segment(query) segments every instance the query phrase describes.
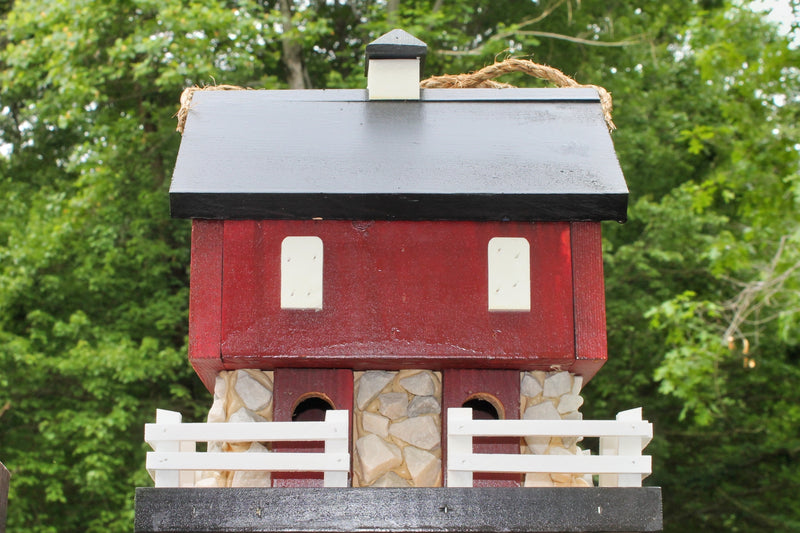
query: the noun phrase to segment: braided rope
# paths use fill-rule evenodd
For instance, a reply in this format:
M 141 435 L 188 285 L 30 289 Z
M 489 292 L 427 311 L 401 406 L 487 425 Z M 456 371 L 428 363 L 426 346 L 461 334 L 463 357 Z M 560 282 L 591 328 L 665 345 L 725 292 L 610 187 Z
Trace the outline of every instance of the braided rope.
M 612 120 L 612 111 L 613 107 L 611 94 L 604 88 L 599 86 L 581 84 L 557 69 L 549 66 L 536 63 L 529 60 L 511 58 L 485 67 L 475 72 L 466 74 L 434 76 L 420 82 L 420 87 L 433 89 L 442 88 L 515 88 L 510 84 L 494 81 L 494 78 L 513 72 L 522 72 L 537 78 L 542 79 L 562 88 L 593 88 L 598 92 L 604 115 L 609 131 L 617 129 Z M 178 122 L 176 129 L 182 135 L 194 93 L 198 91 L 244 90 L 250 89 L 232 85 L 212 85 L 203 87 L 195 86 L 184 89 L 180 97 L 181 106 L 176 115 Z
M 233 90 L 250 90 L 250 89 L 232 85 L 212 85 L 201 87 L 197 86 L 189 87 L 183 90 L 180 97 L 180 104 L 181 106 L 176 115 L 178 122 L 176 130 L 183 135 L 186 120 L 188 115 L 194 93 L 198 91 L 210 91 Z
M 534 77 L 550 82 L 561 88 L 593 88 L 598 92 L 607 126 L 611 132 L 616 128 L 612 119 L 612 111 L 613 107 L 611 95 L 605 88 L 599 86 L 581 84 L 557 69 L 549 66 L 536 63 L 529 60 L 510 58 L 501 62 L 497 62 L 475 72 L 466 74 L 434 76 L 422 81 L 419 87 L 426 88 L 514 88 L 511 85 L 494 81 L 494 78 L 513 72 L 522 72 Z

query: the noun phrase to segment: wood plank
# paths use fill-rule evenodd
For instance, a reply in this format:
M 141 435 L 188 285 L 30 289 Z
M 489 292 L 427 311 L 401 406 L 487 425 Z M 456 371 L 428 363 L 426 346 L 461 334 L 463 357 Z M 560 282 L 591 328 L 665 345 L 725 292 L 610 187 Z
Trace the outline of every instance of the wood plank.
M 398 489 L 386 488 L 310 488 L 290 489 L 236 488 L 168 489 L 136 488 L 135 532 L 152 533 L 168 531 L 290 533 L 310 532 L 321 533 L 387 533 L 551 533 L 555 531 L 605 532 L 660 531 L 663 526 L 660 488 L 467 488 L 457 489 L 435 488 Z
M 584 386 L 607 360 L 607 340 L 601 226 L 599 222 L 572 222 L 571 227 L 571 239 L 573 266 L 575 328 L 575 364 L 571 371 L 584 377 Z
M 154 482 L 156 487 L 180 487 L 180 474 L 178 469 L 158 468 L 147 463 L 146 469 L 150 470 L 154 470 Z M 158 409 L 156 416 L 157 423 L 162 424 L 180 424 L 183 416 L 178 412 Z M 179 454 L 180 450 L 180 441 L 162 441 L 155 443 L 154 452 L 147 452 L 160 454 L 167 453 L 172 453 Z
M 577 455 L 573 456 L 561 455 L 521 455 L 515 454 L 503 455 L 499 454 L 491 455 L 486 454 L 456 455 L 451 455 L 447 465 L 448 470 L 480 472 L 532 472 L 586 474 L 608 474 L 612 473 L 639 474 L 650 474 L 652 470 L 652 458 L 648 456 L 591 456 Z
M 507 420 L 499 421 L 473 420 L 448 428 L 451 433 L 457 435 L 508 436 L 574 436 L 597 437 L 616 436 L 650 438 L 653 432 L 651 423 L 644 421 L 588 420 Z
M 213 391 L 216 375 L 224 367 L 220 355 L 222 287 L 223 221 L 192 220 L 189 319 L 189 359 L 193 367 L 209 391 Z
M 324 453 L 329 454 L 350 454 L 350 434 L 349 429 L 351 417 L 350 411 L 342 410 L 330 410 L 325 413 L 325 419 L 326 423 L 339 427 L 343 427 L 344 431 L 340 432 L 337 438 L 327 439 L 324 444 Z M 324 481 L 323 485 L 326 487 L 348 487 L 352 461 L 352 457 L 348 462 L 348 467 L 346 471 L 332 471 L 328 470 L 324 472 Z
M 222 352 L 226 368 L 260 368 L 303 367 L 377 369 L 460 367 L 464 368 L 549 369 L 555 365 L 569 368 L 574 362 L 574 345 L 571 254 L 568 223 L 387 222 L 311 221 L 225 221 Z M 487 248 L 490 238 L 498 236 L 524 237 L 530 241 L 532 312 L 489 312 L 487 300 Z M 280 309 L 280 241 L 287 236 L 318 236 L 323 240 L 325 257 L 323 310 L 317 312 Z
M 248 423 L 213 424 L 201 423 L 186 423 L 174 425 L 152 424 L 145 424 L 145 442 L 152 443 L 163 441 L 184 440 L 199 442 L 219 441 L 230 442 L 276 442 L 285 441 L 320 440 L 336 438 L 340 438 L 347 435 L 348 429 L 347 425 L 339 427 L 329 422 L 254 422 Z
M 146 463 L 146 468 L 155 470 L 157 475 L 162 472 L 168 473 L 184 470 L 220 470 L 243 471 L 299 472 L 306 471 L 313 472 L 334 471 L 345 472 L 349 471 L 350 457 L 347 453 L 330 454 L 320 453 L 262 453 L 204 452 L 189 453 L 177 452 L 147 452 Z

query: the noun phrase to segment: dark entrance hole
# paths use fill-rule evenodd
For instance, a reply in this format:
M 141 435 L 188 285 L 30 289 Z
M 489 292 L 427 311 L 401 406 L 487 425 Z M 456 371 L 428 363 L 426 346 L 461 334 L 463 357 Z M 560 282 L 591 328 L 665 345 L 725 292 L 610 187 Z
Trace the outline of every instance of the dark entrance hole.
M 467 400 L 461 407 L 473 409 L 473 420 L 500 420 L 500 415 L 497 408 L 493 403 L 486 399 L 477 397 Z
M 471 396 L 463 403 L 462 407 L 473 409 L 473 420 L 498 420 L 505 419 L 505 411 L 501 402 L 493 395 L 486 393 L 479 393 Z M 474 437 L 473 442 L 473 453 L 487 453 L 498 454 L 519 453 L 520 441 L 517 437 Z M 518 474 L 506 473 L 475 473 L 473 477 L 475 487 L 491 487 L 520 486 L 522 477 Z
M 333 409 L 333 405 L 329 401 L 322 397 L 318 396 L 309 396 L 298 403 L 293 412 L 292 417 L 292 421 L 325 421 L 325 411 Z

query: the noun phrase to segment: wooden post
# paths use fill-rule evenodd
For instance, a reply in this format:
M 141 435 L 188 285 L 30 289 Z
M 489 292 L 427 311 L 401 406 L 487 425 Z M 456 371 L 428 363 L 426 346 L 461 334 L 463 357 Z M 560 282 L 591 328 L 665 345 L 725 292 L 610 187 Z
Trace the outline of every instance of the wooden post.
M 154 477 L 155 487 L 179 487 L 181 479 L 180 471 L 176 470 L 156 470 Z M 157 409 L 156 420 L 156 424 L 179 424 L 183 421 L 181 413 L 161 409 Z M 155 452 L 180 452 L 180 441 L 159 441 L 155 442 L 153 447 Z
M 626 457 L 640 457 L 643 447 L 643 439 L 640 437 L 618 437 L 618 455 Z M 642 474 L 636 473 L 631 474 L 617 474 L 617 487 L 642 487 Z M 642 422 L 642 407 L 619 412 L 616 417 L 616 421 L 621 421 Z
M 0 533 L 5 533 L 6 529 L 6 522 L 8 502 L 8 494 L 10 482 L 10 474 L 3 464 L 0 462 Z
M 197 476 L 197 471 L 179 471 L 179 487 L 194 487 Z M 192 441 L 179 441 L 179 451 L 182 453 L 192 453 L 196 452 L 196 442 Z
M 615 436 L 604 436 L 599 438 L 599 456 L 618 455 L 619 438 Z M 614 473 L 609 474 L 600 474 L 598 485 L 601 487 L 618 487 L 618 474 Z
M 468 435 L 455 435 L 448 430 L 447 441 L 447 446 L 449 457 L 461 455 L 468 455 L 472 453 L 472 436 Z M 447 487 L 473 487 L 473 473 L 470 471 L 455 471 L 449 469 L 450 460 L 448 460 L 445 483 Z M 459 425 L 472 420 L 472 409 L 466 408 L 449 408 L 447 411 L 447 424 L 449 428 L 456 429 Z
M 349 412 L 344 410 L 330 410 L 325 413 L 325 422 L 346 428 L 337 438 L 330 438 L 325 440 L 325 453 L 328 454 L 332 453 L 349 454 Z M 324 487 L 348 487 L 348 471 L 326 471 L 324 474 Z M 349 464 L 347 466 L 349 471 Z

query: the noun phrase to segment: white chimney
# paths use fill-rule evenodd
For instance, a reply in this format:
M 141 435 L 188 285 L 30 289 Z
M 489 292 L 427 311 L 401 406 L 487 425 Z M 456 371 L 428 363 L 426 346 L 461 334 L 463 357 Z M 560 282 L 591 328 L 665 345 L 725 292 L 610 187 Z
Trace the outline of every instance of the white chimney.
M 428 45 L 399 28 L 385 34 L 367 45 L 366 49 L 367 61 L 366 69 L 367 73 L 367 87 L 370 100 L 420 100 L 419 80 L 427 50 Z

